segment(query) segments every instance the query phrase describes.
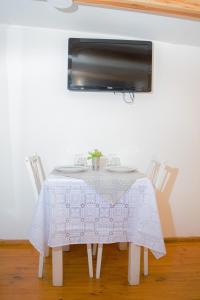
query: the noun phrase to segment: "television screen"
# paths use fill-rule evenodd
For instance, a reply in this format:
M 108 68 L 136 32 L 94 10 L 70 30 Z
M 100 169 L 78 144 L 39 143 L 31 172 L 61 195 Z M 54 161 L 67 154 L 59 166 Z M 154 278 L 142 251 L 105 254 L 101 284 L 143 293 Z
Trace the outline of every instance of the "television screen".
M 148 41 L 115 40 L 99 39 L 89 39 L 69 38 L 68 55 L 68 89 L 76 91 L 110 91 L 133 92 L 151 92 L 152 58 L 152 43 Z

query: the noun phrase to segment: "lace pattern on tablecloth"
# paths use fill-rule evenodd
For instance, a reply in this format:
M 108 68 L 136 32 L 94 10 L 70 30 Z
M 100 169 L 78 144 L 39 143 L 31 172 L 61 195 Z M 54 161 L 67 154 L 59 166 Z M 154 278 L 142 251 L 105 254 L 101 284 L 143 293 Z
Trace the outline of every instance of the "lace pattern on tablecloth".
M 131 242 L 151 249 L 156 258 L 163 256 L 166 252 L 161 230 L 154 191 L 151 182 L 146 178 L 142 178 L 137 180 L 118 202 L 114 205 L 105 200 L 94 191 L 88 184 L 81 180 L 61 178 L 52 175 L 45 183 L 42 188 L 29 236 L 31 242 L 39 252 L 44 254 L 46 245 L 53 247 L 74 244 L 103 243 Z

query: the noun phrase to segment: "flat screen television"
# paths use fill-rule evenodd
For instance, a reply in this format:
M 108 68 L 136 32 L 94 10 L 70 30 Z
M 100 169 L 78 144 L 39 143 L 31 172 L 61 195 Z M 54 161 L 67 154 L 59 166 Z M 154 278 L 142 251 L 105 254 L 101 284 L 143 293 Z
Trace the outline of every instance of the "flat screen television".
M 116 40 L 102 39 L 69 38 L 68 51 L 68 89 L 74 91 L 103 91 L 136 92 L 151 92 L 152 65 L 152 42 L 148 41 Z

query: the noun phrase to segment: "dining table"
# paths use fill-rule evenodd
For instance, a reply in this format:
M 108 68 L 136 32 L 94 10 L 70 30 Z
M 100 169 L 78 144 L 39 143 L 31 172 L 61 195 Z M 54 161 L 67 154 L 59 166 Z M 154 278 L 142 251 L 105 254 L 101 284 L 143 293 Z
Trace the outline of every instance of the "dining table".
M 52 247 L 52 275 L 52 284 L 59 286 L 63 285 L 63 269 L 61 256 L 63 246 L 78 244 L 94 244 L 129 243 L 128 270 L 128 281 L 130 285 L 135 285 L 139 284 L 140 278 L 140 251 L 141 247 L 145 247 L 149 249 L 157 259 L 165 255 L 166 251 L 164 242 L 156 200 L 156 195 L 154 187 L 147 176 L 135 169 L 127 168 L 106 168 L 98 170 L 93 170 L 87 167 L 79 168 L 54 168 L 42 185 L 32 222 L 29 234 L 29 239 L 33 246 L 37 249 L 40 254 L 44 255 L 47 247 Z

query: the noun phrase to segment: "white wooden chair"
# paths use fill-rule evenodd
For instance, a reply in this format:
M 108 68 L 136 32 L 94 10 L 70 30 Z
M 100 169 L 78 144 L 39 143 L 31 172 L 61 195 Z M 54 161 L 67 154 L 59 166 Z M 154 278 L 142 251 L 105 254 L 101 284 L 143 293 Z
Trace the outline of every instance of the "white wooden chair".
M 166 186 L 167 185 L 171 175 L 171 172 L 172 168 L 166 165 L 162 164 L 163 165 L 161 168 L 161 163 L 157 161 L 153 160 L 155 161 L 152 161 L 149 169 L 147 173 L 147 175 L 150 179 L 154 187 L 157 192 L 163 192 Z M 144 247 L 144 275 L 148 275 L 148 249 Z
M 26 166 L 31 180 L 36 202 L 38 198 L 42 185 L 42 184 L 45 179 L 45 175 L 43 167 L 41 161 L 40 157 L 36 154 L 32 156 L 26 157 L 25 160 Z M 89 271 L 89 275 L 92 279 L 93 275 L 93 271 L 92 254 L 91 244 L 87 244 L 88 265 Z M 38 277 L 41 278 L 43 277 L 44 261 L 44 257 L 41 253 L 39 256 L 39 260 Z M 65 246 L 64 245 L 63 250 L 67 251 L 69 250 L 69 246 Z M 48 256 L 48 246 L 46 250 L 45 256 Z
M 25 158 L 25 162 L 31 181 L 34 193 L 35 199 L 36 202 L 38 200 L 38 196 L 40 192 L 42 184 L 42 183 L 45 179 L 45 175 L 43 167 L 41 161 L 40 157 L 36 154 L 32 155 L 34 156 L 27 157 Z M 44 256 L 40 254 L 39 256 L 39 260 L 38 277 L 41 278 L 42 278 L 43 274 L 44 258 Z M 48 255 L 48 248 L 46 252 L 46 255 Z
M 156 187 L 157 189 L 157 182 L 159 177 L 159 173 L 161 165 L 161 163 L 155 160 L 152 160 L 148 168 L 146 173 L 148 178 L 150 179 L 155 189 Z M 148 248 L 144 247 L 144 252 L 143 259 L 144 257 L 143 266 L 143 272 L 146 277 L 148 274 Z
M 147 176 L 151 181 L 155 188 L 157 185 L 157 180 L 158 180 L 161 163 L 155 160 L 152 160 L 150 164 L 147 171 Z M 102 254 L 103 248 L 103 244 L 98 244 L 97 260 L 96 269 L 96 278 L 99 279 L 100 277 L 101 268 Z M 148 248 L 144 247 L 144 275 L 148 275 Z

